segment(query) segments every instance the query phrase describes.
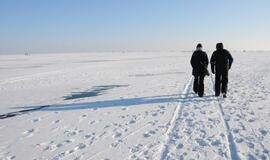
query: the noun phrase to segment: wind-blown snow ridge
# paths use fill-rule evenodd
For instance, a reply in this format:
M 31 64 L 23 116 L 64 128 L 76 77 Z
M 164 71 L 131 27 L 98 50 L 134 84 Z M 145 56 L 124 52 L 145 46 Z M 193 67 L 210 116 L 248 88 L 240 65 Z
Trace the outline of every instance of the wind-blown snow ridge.
M 161 160 L 165 159 L 168 153 L 168 145 L 170 141 L 170 135 L 175 127 L 175 124 L 176 120 L 180 118 L 182 114 L 181 115 L 182 109 L 182 101 L 180 101 L 175 109 L 174 113 L 173 114 L 172 118 L 169 123 L 169 126 L 165 134 L 165 139 L 164 143 L 161 144 L 160 154 L 160 158 Z M 188 94 L 192 84 L 193 77 L 191 77 L 187 84 L 186 84 L 184 89 L 181 95 L 180 96 L 181 99 L 184 99 Z

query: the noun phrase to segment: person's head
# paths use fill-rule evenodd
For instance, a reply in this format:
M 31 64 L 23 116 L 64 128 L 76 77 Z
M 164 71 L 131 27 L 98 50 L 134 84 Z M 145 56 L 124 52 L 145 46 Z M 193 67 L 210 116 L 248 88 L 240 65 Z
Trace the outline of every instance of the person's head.
M 196 47 L 196 50 L 202 50 L 202 44 L 200 43 L 198 43 Z
M 223 49 L 223 43 L 217 43 L 216 45 L 216 49 L 219 50 Z

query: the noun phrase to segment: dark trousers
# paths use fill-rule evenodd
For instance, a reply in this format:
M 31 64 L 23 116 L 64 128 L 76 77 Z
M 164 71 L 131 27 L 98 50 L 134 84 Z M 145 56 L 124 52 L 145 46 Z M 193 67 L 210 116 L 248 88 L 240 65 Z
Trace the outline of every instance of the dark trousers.
M 221 72 L 216 72 L 215 77 L 215 93 L 217 96 L 220 95 L 220 89 L 221 91 L 221 92 L 226 94 L 227 93 L 228 79 L 228 71 L 223 71 Z
M 194 80 L 193 89 L 196 94 L 197 92 L 199 96 L 202 97 L 204 93 L 204 77 L 206 76 L 202 75 L 200 76 L 194 76 Z

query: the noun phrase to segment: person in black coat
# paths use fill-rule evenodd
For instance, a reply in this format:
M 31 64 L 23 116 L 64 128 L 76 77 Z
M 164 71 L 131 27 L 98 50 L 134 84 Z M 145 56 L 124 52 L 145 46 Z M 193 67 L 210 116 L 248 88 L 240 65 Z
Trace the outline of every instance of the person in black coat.
M 192 73 L 194 77 L 194 82 L 193 89 L 196 94 L 198 93 L 199 96 L 202 97 L 204 93 L 204 77 L 209 74 L 207 68 L 207 67 L 209 63 L 208 57 L 206 53 L 207 52 L 202 51 L 202 45 L 199 43 L 196 48 L 196 51 L 194 51 L 190 61 L 193 69 L 192 72 Z
M 219 96 L 220 94 L 220 89 L 222 93 L 224 98 L 225 98 L 227 93 L 228 79 L 228 72 L 233 62 L 233 58 L 230 53 L 230 52 L 225 49 L 224 48 L 222 43 L 218 43 L 216 46 L 216 51 L 213 52 L 210 62 L 211 62 L 211 70 L 214 75 L 215 73 L 215 96 Z

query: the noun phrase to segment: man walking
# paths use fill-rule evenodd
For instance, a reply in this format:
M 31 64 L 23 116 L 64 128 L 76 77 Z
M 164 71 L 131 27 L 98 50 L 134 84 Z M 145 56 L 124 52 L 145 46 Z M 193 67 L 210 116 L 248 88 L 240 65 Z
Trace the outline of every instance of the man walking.
M 204 93 L 204 79 L 205 75 L 209 75 L 207 68 L 209 62 L 207 54 L 203 51 L 202 50 L 202 45 L 199 43 L 196 48 L 196 51 L 194 51 L 190 61 L 193 69 L 192 72 L 192 73 L 194 77 L 194 82 L 193 89 L 196 94 L 198 93 L 199 96 L 202 97 Z
M 222 93 L 224 98 L 226 98 L 228 82 L 228 72 L 231 67 L 232 63 L 233 63 L 233 59 L 230 53 L 230 52 L 223 48 L 223 44 L 222 43 L 218 43 L 216 46 L 216 51 L 213 52 L 210 62 L 211 62 L 211 70 L 214 75 L 215 73 L 215 96 L 219 96 L 220 94 L 220 89 Z

